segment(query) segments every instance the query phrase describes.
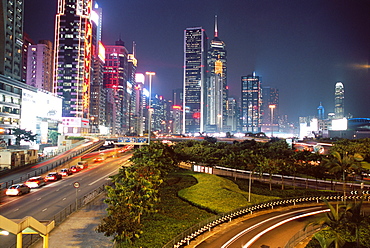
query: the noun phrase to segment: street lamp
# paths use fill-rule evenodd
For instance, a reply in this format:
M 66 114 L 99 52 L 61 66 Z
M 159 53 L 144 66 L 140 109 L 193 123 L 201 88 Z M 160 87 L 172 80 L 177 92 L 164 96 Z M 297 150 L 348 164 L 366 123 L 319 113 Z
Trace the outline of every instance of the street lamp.
M 149 110 L 148 108 L 149 112 L 149 116 L 148 120 L 149 118 L 148 129 L 148 145 L 150 145 L 151 131 L 151 120 L 152 116 L 151 101 L 151 97 L 152 93 L 151 92 L 152 76 L 156 75 L 155 74 L 155 72 L 146 72 L 146 76 L 147 74 L 149 77 Z
M 271 131 L 271 137 L 273 137 L 273 114 L 274 110 L 276 107 L 276 105 L 272 104 L 270 104 L 269 107 L 271 111 L 271 119 L 270 123 Z

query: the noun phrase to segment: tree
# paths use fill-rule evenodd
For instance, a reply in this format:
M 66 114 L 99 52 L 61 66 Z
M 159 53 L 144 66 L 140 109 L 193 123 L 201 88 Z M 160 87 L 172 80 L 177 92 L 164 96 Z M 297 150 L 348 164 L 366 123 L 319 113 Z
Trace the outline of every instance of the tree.
M 32 142 L 36 140 L 37 134 L 32 134 L 32 132 L 30 131 L 26 131 L 25 129 L 15 128 L 13 130 L 12 128 L 11 134 L 15 136 L 16 144 L 18 146 L 19 146 L 21 141 L 23 140 L 28 142 Z
M 58 141 L 58 136 L 61 135 L 61 134 L 55 131 L 52 130 L 48 132 L 48 137 L 51 142 L 53 145 L 57 145 Z

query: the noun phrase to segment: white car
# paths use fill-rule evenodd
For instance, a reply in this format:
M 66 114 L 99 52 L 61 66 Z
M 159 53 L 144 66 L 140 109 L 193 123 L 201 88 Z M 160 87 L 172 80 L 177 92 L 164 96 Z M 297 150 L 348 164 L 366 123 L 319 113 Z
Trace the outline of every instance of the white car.
M 30 192 L 30 188 L 24 184 L 13 184 L 15 185 L 11 185 L 6 191 L 6 195 L 11 196 L 15 196 L 25 194 Z
M 46 184 L 44 178 L 40 176 L 36 176 L 38 177 L 32 177 L 28 179 L 25 183 L 29 188 L 37 188 L 42 186 Z

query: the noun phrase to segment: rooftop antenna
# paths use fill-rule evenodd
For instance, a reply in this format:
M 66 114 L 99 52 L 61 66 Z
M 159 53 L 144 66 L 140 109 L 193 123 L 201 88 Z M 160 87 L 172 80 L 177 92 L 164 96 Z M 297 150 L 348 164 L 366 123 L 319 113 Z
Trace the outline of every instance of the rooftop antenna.
M 215 28 L 214 33 L 215 31 L 214 36 L 217 37 L 218 37 L 218 33 L 217 20 L 217 15 L 215 15 Z
M 135 58 L 136 45 L 135 41 L 133 41 L 133 55 Z

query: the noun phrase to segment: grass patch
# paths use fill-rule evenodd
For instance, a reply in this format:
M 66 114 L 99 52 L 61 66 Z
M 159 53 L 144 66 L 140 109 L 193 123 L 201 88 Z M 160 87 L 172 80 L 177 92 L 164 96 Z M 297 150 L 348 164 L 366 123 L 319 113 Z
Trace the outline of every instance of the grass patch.
M 179 196 L 184 199 L 199 207 L 215 213 L 222 213 L 227 212 L 246 206 L 256 204 L 261 202 L 270 201 L 279 198 L 271 196 L 251 194 L 251 202 L 248 202 L 249 195 L 248 192 L 241 190 L 238 185 L 229 179 L 213 175 L 201 173 L 191 173 L 197 179 L 198 183 L 188 188 L 183 189 L 179 191 Z

